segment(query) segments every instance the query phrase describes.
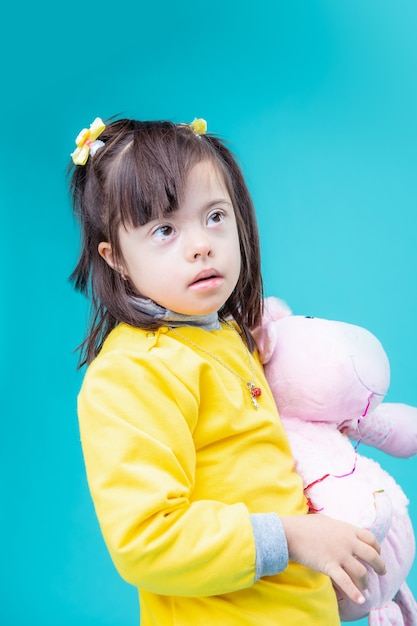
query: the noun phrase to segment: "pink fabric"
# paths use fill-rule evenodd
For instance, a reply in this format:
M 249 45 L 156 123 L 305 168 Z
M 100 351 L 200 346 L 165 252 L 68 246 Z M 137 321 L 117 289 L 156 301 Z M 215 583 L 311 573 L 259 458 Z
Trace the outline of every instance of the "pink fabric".
M 401 610 L 399 606 L 395 603 L 391 601 L 387 604 L 377 609 L 371 610 L 368 621 L 370 626 L 404 626 L 404 622 Z
M 417 626 L 417 605 L 405 582 L 415 556 L 415 538 L 408 512 L 408 500 L 400 486 L 377 462 L 362 455 L 360 441 L 375 446 L 395 456 L 405 457 L 417 454 L 417 408 L 402 404 L 381 403 L 388 389 L 390 376 L 388 358 L 378 339 L 365 329 L 342 322 L 296 316 L 279 300 L 270 297 L 266 302 L 263 325 L 254 331 L 267 378 L 292 447 L 296 468 L 303 480 L 306 496 L 312 509 L 372 530 L 381 544 L 382 555 L 386 563 L 387 575 L 379 577 L 369 568 L 369 589 L 365 592 L 366 602 L 360 606 L 339 596 L 339 610 L 342 621 L 351 621 L 369 615 L 369 625 Z M 353 445 L 350 437 L 360 443 Z
M 411 592 L 406 583 L 403 583 L 400 589 L 395 598 L 395 602 L 399 605 L 404 619 L 404 626 L 417 626 L 417 604 Z

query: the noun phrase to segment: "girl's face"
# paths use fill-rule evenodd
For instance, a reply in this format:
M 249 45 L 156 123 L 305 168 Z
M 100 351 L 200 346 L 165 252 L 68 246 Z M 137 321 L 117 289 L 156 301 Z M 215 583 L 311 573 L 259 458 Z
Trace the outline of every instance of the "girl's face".
M 233 206 L 222 176 L 210 161 L 204 161 L 195 165 L 190 171 L 186 185 L 184 199 L 178 210 L 162 220 L 155 220 L 136 228 L 121 227 L 119 233 L 123 262 L 121 266 L 115 264 L 110 243 L 105 242 L 99 243 L 99 252 L 112 267 L 126 276 L 140 294 L 177 313 L 192 315 L 208 314 L 219 310 L 233 292 L 239 277 L 241 265 L 239 238 Z

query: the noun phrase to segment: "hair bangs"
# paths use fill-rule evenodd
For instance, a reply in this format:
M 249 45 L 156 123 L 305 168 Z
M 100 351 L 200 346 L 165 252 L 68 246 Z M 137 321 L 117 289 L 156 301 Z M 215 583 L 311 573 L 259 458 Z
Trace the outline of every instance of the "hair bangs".
M 129 141 L 119 152 L 108 177 L 108 205 L 118 216 L 119 224 L 136 227 L 141 226 L 155 219 L 160 219 L 178 209 L 184 194 L 187 177 L 191 168 L 200 161 L 210 159 L 218 165 L 216 156 L 210 146 L 192 133 L 188 128 L 181 129 L 168 122 L 162 122 L 163 128 L 156 129 L 152 126 L 143 125 L 132 133 Z

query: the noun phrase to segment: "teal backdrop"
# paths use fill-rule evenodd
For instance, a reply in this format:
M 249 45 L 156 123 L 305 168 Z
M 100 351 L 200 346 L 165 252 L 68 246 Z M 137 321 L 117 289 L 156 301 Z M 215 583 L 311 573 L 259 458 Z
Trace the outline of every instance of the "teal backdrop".
M 391 360 L 392 378 L 388 399 L 417 405 L 417 260 L 416 237 L 417 179 L 417 5 L 414 0 L 297 0 L 219 1 L 100 2 L 74 0 L 70 3 L 8 3 L 2 10 L 2 89 L 1 210 L 3 231 L 2 276 L 3 288 L 2 383 L 0 622 L 6 626 L 138 626 L 137 592 L 118 577 L 104 547 L 86 484 L 76 416 L 76 396 L 82 379 L 73 350 L 82 339 L 88 309 L 66 280 L 77 258 L 78 234 L 70 210 L 65 172 L 76 134 L 96 116 L 126 115 L 141 118 L 168 118 L 181 123 L 200 115 L 208 120 L 209 129 L 228 139 L 241 162 L 259 214 L 266 293 L 284 298 L 296 313 L 346 320 L 367 327 L 381 339 Z M 410 513 L 417 530 L 416 459 L 398 461 L 364 446 L 361 451 L 377 459 L 401 484 L 410 498 Z M 409 576 L 409 585 L 417 596 L 417 566 Z

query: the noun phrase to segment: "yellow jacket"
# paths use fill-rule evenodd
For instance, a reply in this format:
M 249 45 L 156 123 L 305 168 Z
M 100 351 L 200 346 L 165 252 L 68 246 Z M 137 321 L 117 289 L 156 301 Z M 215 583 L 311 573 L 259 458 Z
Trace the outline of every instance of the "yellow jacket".
M 238 626 L 317 625 L 336 626 L 339 622 L 335 594 L 327 577 L 291 562 L 280 574 L 255 580 L 256 549 L 250 514 L 275 512 L 279 515 L 304 515 L 307 510 L 300 479 L 294 470 L 288 443 L 260 364 L 254 356 L 255 384 L 263 389 L 256 411 L 243 381 L 252 378 L 247 354 L 237 333 L 227 327 L 213 331 L 187 326 L 179 328 L 182 337 L 165 327 L 151 333 L 121 324 L 108 337 L 99 355 L 88 368 L 79 397 L 79 417 L 82 443 L 90 489 L 103 535 L 114 563 L 123 578 L 140 589 L 141 626 Z

